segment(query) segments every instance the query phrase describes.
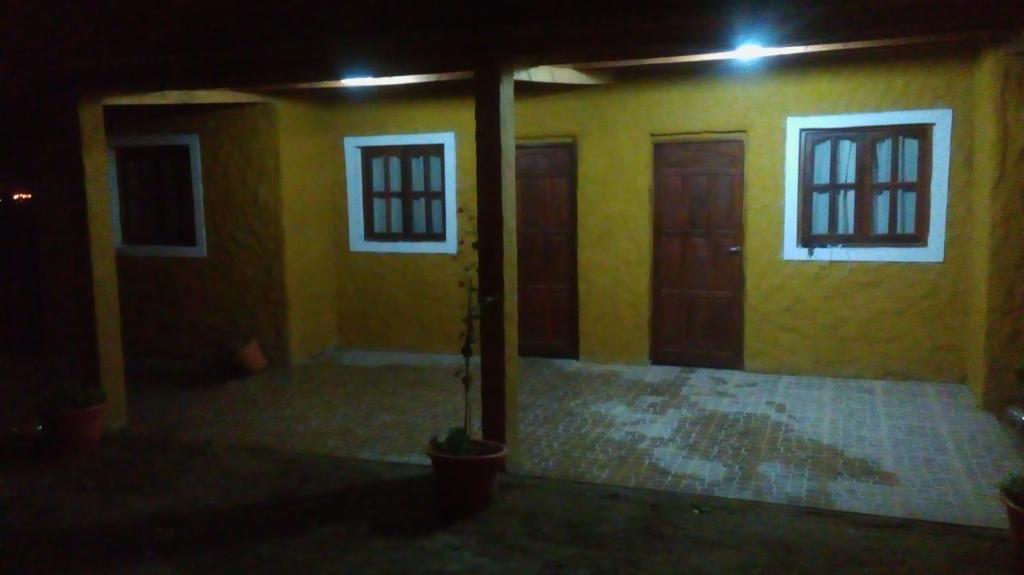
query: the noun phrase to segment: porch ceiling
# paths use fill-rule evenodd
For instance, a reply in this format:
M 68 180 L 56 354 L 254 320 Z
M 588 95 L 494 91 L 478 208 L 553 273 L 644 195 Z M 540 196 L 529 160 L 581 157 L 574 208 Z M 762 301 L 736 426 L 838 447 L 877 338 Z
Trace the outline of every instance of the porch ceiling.
M 98 6 L 71 7 L 48 0 L 12 6 L 2 37 L 8 61 L 0 73 L 37 81 L 45 77 L 68 76 L 92 88 L 170 89 L 318 81 L 370 70 L 377 76 L 473 69 L 482 57 L 503 59 L 523 65 L 692 54 L 732 49 L 737 41 L 752 36 L 771 45 L 799 45 L 966 32 L 1011 32 L 1019 29 L 1023 9 L 1018 2 L 1002 0 L 894 0 L 794 2 L 691 1 L 651 4 L 591 4 L 582 12 L 578 3 L 555 0 L 518 2 L 513 8 L 458 1 L 442 3 L 389 0 L 373 3 L 314 2 L 310 3 L 253 2 L 247 3 L 177 1 L 158 5 L 117 0 Z

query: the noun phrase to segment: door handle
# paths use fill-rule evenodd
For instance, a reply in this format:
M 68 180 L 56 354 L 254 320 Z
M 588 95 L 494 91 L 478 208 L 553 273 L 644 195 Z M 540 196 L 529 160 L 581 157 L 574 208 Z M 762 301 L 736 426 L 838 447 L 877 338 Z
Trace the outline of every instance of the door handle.
M 742 252 L 742 247 L 740 246 L 732 246 L 727 249 L 728 254 L 738 254 Z

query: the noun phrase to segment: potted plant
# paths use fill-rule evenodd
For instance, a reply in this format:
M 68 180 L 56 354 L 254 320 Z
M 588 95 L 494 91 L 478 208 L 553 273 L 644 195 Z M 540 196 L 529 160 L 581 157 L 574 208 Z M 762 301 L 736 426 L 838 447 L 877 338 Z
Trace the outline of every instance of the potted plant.
M 1015 555 L 1019 563 L 1024 567 L 1024 474 L 1011 474 L 999 484 L 1000 498 L 1005 506 L 1009 522 L 1010 534 Z
M 103 434 L 107 402 L 105 392 L 101 386 L 75 384 L 63 395 L 39 406 L 39 415 L 42 436 L 48 447 L 61 454 L 69 454 L 91 450 L 97 446 Z
M 443 437 L 433 437 L 426 450 L 432 464 L 442 511 L 446 516 L 454 518 L 470 516 L 486 508 L 492 500 L 496 490 L 498 473 L 504 469 L 507 452 L 506 447 L 499 443 L 472 438 L 471 392 L 473 380 L 471 369 L 478 315 L 475 303 L 477 291 L 469 277 L 462 284 L 466 292 L 465 314 L 463 318 L 464 330 L 461 335 L 462 366 L 456 374 L 462 383 L 464 411 L 462 426 L 450 428 Z

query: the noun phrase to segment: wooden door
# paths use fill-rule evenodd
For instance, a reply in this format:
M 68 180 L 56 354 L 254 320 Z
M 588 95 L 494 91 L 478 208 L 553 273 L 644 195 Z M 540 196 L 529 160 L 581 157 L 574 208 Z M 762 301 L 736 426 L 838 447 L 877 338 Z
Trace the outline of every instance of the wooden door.
M 518 146 L 516 156 L 518 253 L 519 355 L 578 358 L 578 319 L 575 152 L 573 145 Z
M 727 368 L 742 368 L 743 290 L 742 221 L 743 143 L 738 140 L 655 144 L 654 243 L 651 361 L 662 364 Z

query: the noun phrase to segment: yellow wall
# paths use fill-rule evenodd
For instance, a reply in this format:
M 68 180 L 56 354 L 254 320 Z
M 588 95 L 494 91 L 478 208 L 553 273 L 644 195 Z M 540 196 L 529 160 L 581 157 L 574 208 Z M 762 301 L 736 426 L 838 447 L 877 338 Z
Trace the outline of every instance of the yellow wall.
M 580 345 L 583 360 L 640 363 L 648 360 L 651 257 L 651 194 L 652 138 L 665 135 L 717 132 L 743 133 L 747 143 L 745 206 L 745 361 L 747 370 L 843 376 L 958 380 L 964 376 L 966 312 L 970 228 L 973 57 L 918 54 L 876 59 L 822 59 L 811 65 L 764 61 L 745 68 L 732 63 L 625 80 L 606 86 L 517 89 L 516 126 L 518 139 L 572 137 L 578 145 Z M 457 348 L 460 264 L 447 256 L 361 254 L 348 251 L 344 163 L 341 140 L 344 136 L 454 130 L 457 140 L 459 204 L 468 208 L 459 225 L 462 233 L 475 204 L 473 106 L 470 92 L 433 87 L 426 90 L 394 89 L 280 100 L 286 230 L 311 222 L 317 229 L 303 231 L 316 245 L 288 280 L 293 334 L 307 330 L 304 340 L 328 345 L 333 335 L 324 324 L 296 326 L 297 306 L 307 306 L 306 316 L 320 320 L 334 309 L 338 342 L 343 347 L 452 352 Z M 786 116 L 861 112 L 949 106 L 954 112 L 946 261 L 940 264 L 782 262 L 784 146 Z M 311 304 L 291 297 L 315 281 L 319 288 L 336 280 L 336 302 L 320 292 Z M 289 267 L 298 256 L 300 241 L 288 249 Z
M 217 359 L 229 346 L 257 337 L 272 363 L 287 359 L 286 307 L 284 288 L 281 182 L 276 111 L 271 105 L 180 106 L 117 108 L 107 111 L 108 137 L 136 134 L 197 133 L 200 140 L 208 255 L 204 258 L 118 256 L 125 355 L 131 358 L 169 360 L 202 363 Z
M 1024 60 L 1019 56 L 1009 56 L 1001 50 L 993 48 L 984 51 L 979 58 L 975 74 L 975 115 L 973 187 L 977 192 L 973 216 L 975 232 L 971 239 L 972 252 L 967 367 L 968 381 L 985 406 L 998 407 L 1021 392 L 1015 371 L 1024 356 L 1024 339 L 1021 332 L 1024 307 L 1024 230 L 1020 223 L 1024 216 Z
M 343 147 L 343 136 L 440 131 L 455 131 L 457 143 L 457 181 L 460 205 L 465 211 L 460 216 L 459 233 L 464 236 L 475 208 L 474 114 L 471 94 L 449 97 L 426 94 L 408 98 L 368 99 L 358 103 L 343 99 L 281 100 L 283 190 L 286 198 L 285 222 L 293 358 L 302 359 L 334 343 L 346 348 L 411 350 L 429 352 L 455 352 L 458 348 L 463 291 L 458 287 L 464 262 L 449 255 L 352 253 L 348 248 L 347 204 Z

